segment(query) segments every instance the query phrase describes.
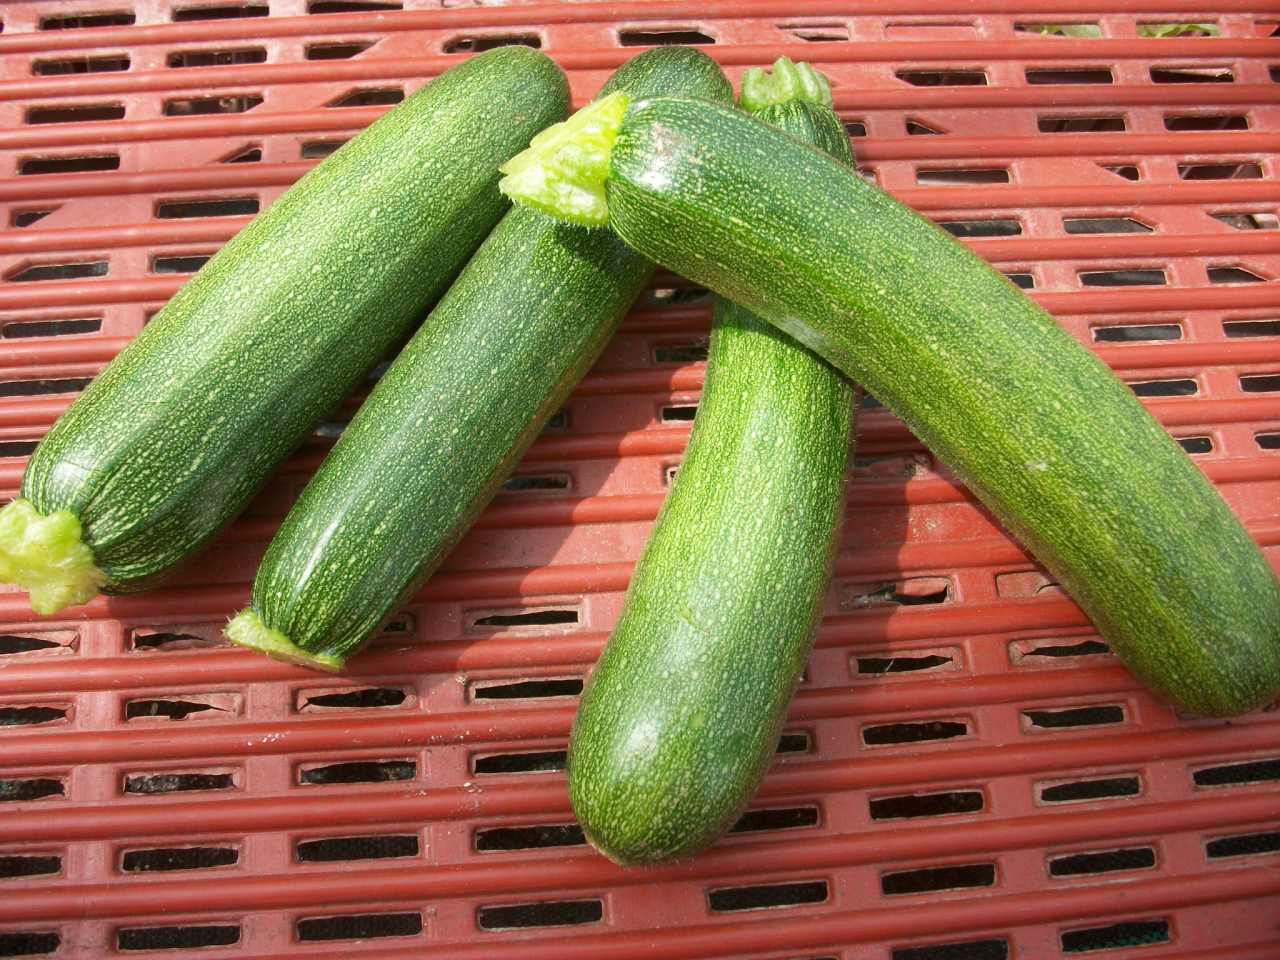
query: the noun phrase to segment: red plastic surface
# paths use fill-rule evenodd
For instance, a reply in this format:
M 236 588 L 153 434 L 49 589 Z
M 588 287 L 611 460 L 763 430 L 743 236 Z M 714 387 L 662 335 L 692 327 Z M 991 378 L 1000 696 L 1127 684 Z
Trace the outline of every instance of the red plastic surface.
M 503 492 L 392 632 L 335 679 L 207 642 L 246 601 L 256 559 L 337 427 L 323 428 L 214 548 L 165 589 L 34 620 L 22 595 L 0 594 L 0 957 L 47 952 L 74 958 L 192 952 L 219 957 L 838 957 L 844 960 L 975 960 L 1077 956 L 1252 960 L 1280 956 L 1280 721 L 1267 711 L 1225 723 L 1182 718 L 1147 694 L 1103 649 L 1082 615 L 891 416 L 866 410 L 846 530 L 824 625 L 778 761 L 744 830 L 690 863 L 656 871 L 622 871 L 588 850 L 573 829 L 558 765 L 579 685 L 608 633 L 697 402 L 708 309 L 681 302 L 679 281 L 662 276 L 518 470 L 536 489 Z M 29 449 L 67 404 L 199 264 L 328 150 L 469 50 L 494 42 L 537 42 L 569 71 L 579 104 L 641 43 L 702 41 L 732 77 L 784 54 L 828 72 L 860 162 L 887 189 L 940 222 L 982 222 L 971 242 L 1147 395 L 1152 410 L 1190 449 L 1274 561 L 1280 560 L 1280 38 L 1280 14 L 1263 2 L 939 0 L 498 5 L 281 0 L 21 0 L 4 5 L 0 55 L 0 494 L 14 496 Z M 1139 24 L 1213 23 L 1219 36 L 1143 37 Z M 1037 34 L 1024 24 L 1097 24 L 1098 39 Z M 527 625 L 486 626 L 477 620 L 541 612 Z

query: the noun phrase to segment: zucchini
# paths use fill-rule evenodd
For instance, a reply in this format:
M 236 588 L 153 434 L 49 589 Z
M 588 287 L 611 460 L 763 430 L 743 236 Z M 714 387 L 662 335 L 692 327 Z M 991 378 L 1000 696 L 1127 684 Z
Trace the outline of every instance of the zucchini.
M 589 842 L 622 865 L 653 864 L 696 855 L 729 830 L 755 795 L 777 748 L 786 713 L 817 632 L 831 577 L 845 499 L 845 473 L 853 419 L 853 385 L 824 360 L 740 306 L 720 299 L 716 307 L 703 392 L 685 456 L 638 562 L 618 621 L 582 695 L 568 748 L 568 785 L 573 808 Z M 760 117 L 852 164 L 849 138 L 828 107 L 793 101 L 762 110 Z
M 440 76 L 318 166 L 250 223 L 192 278 L 60 418 L 32 456 L 23 478 L 21 497 L 0 514 L 0 579 L 29 589 L 33 608 L 44 615 L 91 599 L 97 592 L 132 593 L 157 583 L 225 526 L 321 418 L 409 333 L 508 207 L 496 189 L 497 167 L 536 132 L 567 114 L 568 86 L 564 73 L 544 54 L 514 46 L 479 55 Z
M 373 391 L 287 517 L 268 550 L 255 580 L 251 607 L 236 617 L 225 631 L 231 640 L 281 659 L 327 670 L 339 670 L 345 658 L 378 632 L 438 566 L 489 501 L 542 428 L 598 356 L 655 267 L 606 231 L 590 232 L 517 207 L 503 219 Z M 731 100 L 732 90 L 718 66 L 700 51 L 671 47 L 645 52 L 615 72 L 603 93 L 625 90 L 637 95 L 678 91 Z
M 1280 582 L 1259 548 L 1197 466 L 1109 369 L 1005 278 L 945 232 L 862 179 L 852 168 L 743 113 L 692 99 L 667 97 L 632 102 L 615 132 L 608 165 L 542 164 L 553 173 L 546 191 L 531 200 L 554 213 L 556 176 L 586 174 L 580 189 L 605 195 L 607 221 L 629 245 L 667 267 L 751 309 L 824 356 L 901 418 L 1057 577 L 1130 670 L 1154 691 L 1190 712 L 1206 716 L 1237 715 L 1273 699 L 1280 684 Z M 575 144 L 553 147 L 558 134 L 548 130 L 540 153 L 562 158 Z

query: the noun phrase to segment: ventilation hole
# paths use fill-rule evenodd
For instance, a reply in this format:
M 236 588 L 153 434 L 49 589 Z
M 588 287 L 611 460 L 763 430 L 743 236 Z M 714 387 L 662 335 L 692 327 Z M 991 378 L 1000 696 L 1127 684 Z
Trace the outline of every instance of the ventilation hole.
M 418 835 L 401 835 L 341 837 L 297 842 L 295 848 L 297 860 L 304 862 L 336 862 L 418 857 L 420 847 Z
M 544 429 L 555 430 L 568 429 L 570 425 L 570 415 L 568 410 L 560 410 L 549 418 L 544 426 Z
M 1073 643 L 1066 643 L 1059 641 L 1015 641 L 1010 644 L 1011 661 L 1015 663 L 1034 661 L 1039 658 L 1058 659 L 1111 654 L 1109 646 L 1099 640 L 1088 639 Z
M 1265 282 L 1264 278 L 1248 270 L 1237 267 L 1209 267 L 1207 271 L 1209 282 L 1216 284 L 1229 284 Z
M 1225 66 L 1185 67 L 1150 67 L 1152 83 L 1232 83 L 1235 79 L 1232 70 Z
M 1139 795 L 1141 788 L 1140 778 L 1136 776 L 1129 776 L 1065 782 L 1039 786 L 1039 800 L 1043 803 L 1058 803 L 1079 802 L 1104 799 L 1130 797 Z
M 474 838 L 475 849 L 479 852 L 486 852 L 554 848 L 584 845 L 586 841 L 581 827 L 575 824 L 511 827 L 480 829 L 475 831 Z
M 915 118 L 906 118 L 905 123 L 906 131 L 908 135 L 942 135 L 944 131 Z
M 62 942 L 59 932 L 49 932 L 0 932 L 0 957 L 32 956 L 50 954 L 54 953 Z
M 843 24 L 797 24 L 795 25 L 779 25 L 779 29 L 807 42 L 831 42 L 848 41 L 850 37 L 849 28 Z
M 947 602 L 949 597 L 949 581 L 945 578 L 920 578 L 897 582 L 865 584 L 847 584 L 841 587 L 839 593 L 840 608 L 848 610 L 885 604 L 894 604 L 906 606 L 939 604 Z
M 66 379 L 19 381 L 8 381 L 0 382 L 0 397 L 25 396 L 77 393 L 82 391 L 91 382 L 91 378 L 70 378 Z
M 233 847 L 181 847 L 125 851 L 121 861 L 121 870 L 126 873 L 187 871 L 234 865 L 239 861 L 239 851 Z
M 1242 391 L 1246 393 L 1267 393 L 1280 391 L 1280 374 L 1267 375 L 1240 376 L 1239 381 Z
M 1023 233 L 1020 221 L 1012 219 L 988 220 L 942 221 L 937 224 L 955 237 L 968 238 L 1011 236 L 1018 236 Z
M 1210 23 L 1138 23 L 1137 32 L 1140 37 L 1156 38 L 1175 37 L 1211 37 L 1220 35 L 1220 30 L 1217 25 Z
M 119 120 L 125 117 L 125 106 L 118 104 L 84 104 L 86 105 L 38 107 L 29 108 L 26 113 L 26 123 L 31 125 L 46 124 L 92 122 Z
M 1138 166 L 1133 165 L 1100 165 L 1102 169 L 1130 181 L 1138 181 L 1141 176 Z
M 1179 116 L 1165 116 L 1164 125 L 1167 130 L 1175 132 L 1196 131 L 1218 131 L 1249 130 L 1248 119 L 1243 115 L 1183 115 Z
M 50 264 L 31 266 L 8 278 L 12 283 L 55 281 L 91 278 L 105 276 L 108 271 L 108 261 L 102 261 L 76 263 Z
M 505 492 L 520 492 L 554 490 L 568 490 L 570 486 L 570 477 L 566 474 L 552 474 L 548 475 L 533 475 L 509 477 L 502 485 L 501 490 Z M 574 618 L 572 622 L 576 622 L 576 612 Z
M 1143 324 L 1135 325 L 1097 327 L 1093 329 L 1094 342 L 1120 343 L 1131 342 L 1169 341 L 1182 339 L 1182 328 L 1176 324 Z
M 554 625 L 561 624 L 574 624 L 579 622 L 579 611 L 572 609 L 534 609 L 518 613 L 504 614 L 498 613 L 481 616 L 472 621 L 472 627 L 489 627 L 493 628 Z
M 852 138 L 867 137 L 867 128 L 864 122 L 855 120 L 844 121 L 844 127 L 848 136 Z
M 1113 74 L 1109 68 L 1103 67 L 1091 68 L 1043 69 L 1026 69 L 1026 79 L 1028 84 L 1035 85 L 1110 84 L 1114 82 Z
M 663 485 L 666 487 L 670 487 L 675 480 L 678 470 L 678 464 L 664 468 L 663 475 Z
M 1034 289 L 1036 285 L 1034 276 L 1029 273 L 1004 273 L 1003 275 L 1012 283 L 1020 289 Z
M 175 201 L 157 204 L 154 217 L 161 219 L 180 219 L 231 216 L 243 216 L 255 214 L 259 211 L 259 200 L 254 196 L 244 198 L 220 198 L 216 199 Z
M 652 305 L 659 306 L 671 306 L 689 304 L 701 302 L 709 298 L 709 291 L 702 287 L 681 287 L 677 288 L 651 288 L 646 292 L 647 302 Z
M 686 344 L 684 345 L 661 346 L 653 348 L 653 359 L 655 363 L 682 363 L 703 362 L 707 360 L 708 354 L 708 346 L 695 344 Z
M 1117 217 L 1100 217 L 1096 218 L 1063 218 L 1063 225 L 1066 233 L 1073 235 L 1118 234 L 1152 233 L 1154 228 L 1131 218 Z
M 139 928 L 123 928 L 117 931 L 117 949 L 133 951 L 187 949 L 217 946 L 230 946 L 240 941 L 240 926 L 236 924 L 222 925 L 145 927 Z
M 891 953 L 891 960 L 1008 960 L 1010 955 L 1008 941 L 1002 937 L 975 941 L 966 941 L 919 947 L 894 948 Z
M 335 141 L 321 141 L 302 144 L 301 155 L 303 159 L 324 159 L 336 151 L 348 141 L 344 140 L 337 140 Z
M 967 736 L 969 732 L 968 723 L 961 721 L 924 721 L 886 724 L 864 727 L 861 734 L 863 743 L 869 746 L 929 742 Z
M 60 76 L 127 71 L 130 66 L 130 57 L 118 55 L 102 57 L 83 57 L 35 62 L 32 67 L 33 74 L 40 76 Z
M 263 102 L 263 98 L 257 94 L 237 96 L 193 98 L 168 101 L 165 105 L 165 116 L 176 117 L 207 115 L 227 115 L 247 112 Z
M 410 614 L 405 613 L 388 623 L 377 636 L 382 637 L 413 637 L 416 632 L 416 619 Z
M 33 452 L 38 445 L 39 441 L 12 441 L 4 442 L 0 441 L 0 458 L 18 458 L 28 456 Z M 0 654 L 5 653 L 4 644 L 4 638 L 0 636 Z
M 457 37 L 446 42 L 443 47 L 444 54 L 465 53 L 478 53 L 502 47 L 513 46 L 524 46 L 539 50 L 542 44 L 540 36 L 529 34 L 520 35 L 493 35 Z
M 920 169 L 916 171 L 916 179 L 919 184 L 926 185 L 982 185 L 1010 183 L 1010 176 L 1008 170 L 1003 168 L 959 168 L 957 169 Z
M 796 807 L 755 810 L 746 812 L 731 829 L 729 833 L 751 833 L 798 829 L 816 826 L 819 822 L 819 812 L 817 806 Z
M 265 17 L 269 15 L 269 7 L 265 4 L 245 4 L 239 5 L 198 6 L 176 9 L 173 14 L 174 21 L 182 22 Z
M 1021 713 L 1027 728 L 1060 729 L 1115 724 L 1125 722 L 1125 713 L 1123 707 L 1116 705 L 1105 705 L 1049 710 L 1026 710 Z
M 49 210 L 27 211 L 16 211 L 12 214 L 11 221 L 13 226 L 19 228 L 27 227 L 54 212 L 54 210 L 50 209 Z
M 1270 213 L 1217 213 L 1210 215 L 1215 219 L 1237 230 L 1245 231 L 1258 230 L 1273 230 L 1280 229 L 1280 217 Z
M 732 912 L 783 907 L 825 902 L 828 898 L 828 886 L 825 880 L 739 887 L 708 891 L 710 912 Z
M 501 700 L 524 699 L 566 698 L 579 696 L 583 687 L 583 680 L 579 678 L 550 678 L 512 681 L 490 681 L 472 684 L 468 692 L 470 700 Z
M 1064 953 L 1078 953 L 1141 946 L 1169 941 L 1169 923 L 1165 920 L 1149 921 L 1125 921 L 1105 926 L 1061 933 L 1061 946 Z
M 156 257 L 153 262 L 153 272 L 157 274 L 191 274 L 196 272 L 211 259 L 211 255 L 191 255 L 186 256 Z
M 663 407 L 660 412 L 660 418 L 662 422 L 687 422 L 695 420 L 698 405 L 676 405 Z
M 125 775 L 124 794 L 153 795 L 183 792 L 197 792 L 236 789 L 235 774 L 228 772 L 214 773 L 142 774 Z
M 394 0 L 317 0 L 308 4 L 308 14 L 326 14 L 394 11 L 403 9 L 403 4 Z
M 1177 169 L 1182 180 L 1225 180 L 1260 179 L 1264 176 L 1259 163 L 1246 161 L 1237 163 L 1199 164 L 1180 164 Z
M 856 658 L 856 674 L 861 675 L 871 675 L 875 676 L 936 670 L 943 667 L 954 670 L 957 666 L 954 657 L 935 654 L 912 655 L 908 654 L 886 654 L 881 656 Z
M 1280 449 L 1280 434 L 1259 434 L 1255 436 L 1255 440 L 1260 449 L 1269 450 L 1275 450 Z
M 505 753 L 474 757 L 472 763 L 473 772 L 477 774 L 509 774 L 539 772 L 556 772 L 565 770 L 567 755 L 566 750 L 544 751 Z
M 65 786 L 60 780 L 49 778 L 34 778 L 28 779 L 0 780 L 0 802 L 24 802 L 37 800 L 53 796 L 66 796 Z
M 1220 838 L 1205 843 L 1206 856 L 1210 859 L 1242 857 L 1260 855 L 1280 851 L 1280 831 L 1240 835 Z
M 806 730 L 792 733 L 785 733 L 781 736 L 776 750 L 776 754 L 809 753 L 812 748 L 812 737 Z
M 380 88 L 354 91 L 327 106 L 334 108 L 349 108 L 385 105 L 394 105 L 403 101 L 405 96 L 403 89 L 397 88 Z
M 975 70 L 923 71 L 900 70 L 895 73 L 897 78 L 913 86 L 922 87 L 986 86 L 987 80 L 986 72 Z
M 18 878 L 56 874 L 60 872 L 62 865 L 62 857 L 55 855 L 16 855 L 14 856 L 0 856 L 0 878 Z
M 193 715 L 208 712 L 228 712 L 226 707 L 220 707 L 210 703 L 177 699 L 138 699 L 126 702 L 125 713 L 126 721 L 161 717 L 171 721 L 182 721 Z
M 45 650 L 55 650 L 62 651 L 71 648 L 77 639 L 77 635 L 71 634 L 65 643 L 41 637 L 17 635 L 0 635 L 0 656 L 14 655 Z M 13 457 L 19 454 L 8 454 Z M 0 444 L 0 449 L 5 445 Z M 4 455 L 1 449 L 0 455 Z M 31 445 L 35 445 L 34 440 Z
M 1136 382 L 1127 384 L 1138 397 L 1177 397 L 1194 396 L 1198 394 L 1198 385 L 1195 380 L 1182 379 L 1178 380 Z
M 89 29 L 118 26 L 127 26 L 135 23 L 135 14 L 131 12 L 121 12 L 117 13 L 89 14 L 60 16 L 41 18 L 38 29 L 45 30 Z
M 264 63 L 268 57 L 264 48 L 241 48 L 243 49 L 174 52 L 169 54 L 167 64 L 169 68 L 193 68 Z
M 404 689 L 392 688 L 365 688 L 361 689 L 323 694 L 299 692 L 296 710 L 300 712 L 337 708 L 346 709 L 362 709 L 395 707 L 405 703 L 408 695 Z
M 39 706 L 21 706 L 17 707 L 0 707 L 0 727 L 13 726 L 32 726 L 53 723 L 67 720 L 69 708 L 63 707 Z
M 1076 876 L 1153 868 L 1156 863 L 1155 850 L 1149 846 L 1097 852 L 1076 854 L 1050 858 L 1048 866 L 1050 876 L 1055 877 Z
M 882 893 L 886 896 L 897 896 L 993 886 L 995 882 L 995 863 L 983 863 L 925 868 L 883 874 L 880 879 Z
M 306 49 L 306 60 L 340 60 L 352 58 L 374 46 L 375 41 L 358 41 L 352 42 L 308 45 Z
M 666 30 L 621 30 L 618 35 L 620 45 L 624 47 L 675 45 L 707 45 L 716 43 L 714 38 L 698 30 L 690 28 L 683 29 L 675 28 Z
M 1280 758 L 1269 759 L 1222 765 L 1194 771 L 1192 779 L 1196 786 L 1227 786 L 1280 781 Z
M 213 641 L 201 636 L 176 632 L 150 631 L 142 629 L 130 630 L 130 650 L 157 650 L 162 649 L 168 652 L 186 649 L 194 649 L 214 645 Z
M 1213 443 L 1211 438 L 1207 436 L 1198 436 L 1200 437 L 1178 438 L 1177 441 L 1188 454 L 1206 454 L 1213 452 Z
M 1132 269 L 1128 270 L 1115 270 L 1078 273 L 1080 281 L 1085 287 L 1109 287 L 1163 285 L 1167 284 L 1167 277 L 1163 269 Z
M 1027 599 L 1045 595 L 1057 595 L 1061 593 L 1061 587 L 1048 576 L 1038 571 L 1028 571 L 1012 573 L 998 574 L 994 577 L 998 596 L 1015 599 Z
M 1124 116 L 1053 117 L 1040 115 L 1037 119 L 1038 131 L 1046 133 L 1124 132 L 1127 128 Z
M 503 906 L 481 906 L 478 911 L 478 924 L 482 930 L 496 930 L 583 925 L 598 922 L 603 919 L 603 901 L 596 899 L 586 900 L 552 901 Z
M 101 329 L 102 318 L 32 321 L 18 321 L 4 324 L 2 334 L 4 339 L 9 339 L 62 336 L 95 333 Z
M 410 759 L 384 761 L 358 761 L 336 763 L 299 770 L 299 783 L 305 785 L 317 785 L 390 782 L 411 780 L 417 776 L 417 762 Z

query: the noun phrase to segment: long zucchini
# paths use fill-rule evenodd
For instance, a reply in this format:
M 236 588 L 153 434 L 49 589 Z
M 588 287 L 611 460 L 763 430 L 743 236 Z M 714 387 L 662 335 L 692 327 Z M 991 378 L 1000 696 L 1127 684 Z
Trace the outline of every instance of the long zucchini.
M 611 147 L 608 164 L 573 165 L 554 129 L 512 164 L 535 162 L 552 172 L 546 189 L 520 196 L 521 183 L 506 192 L 564 217 L 583 220 L 581 204 L 556 205 L 557 175 L 575 179 L 575 190 L 604 198 L 607 223 L 631 246 L 665 266 L 751 309 L 796 337 L 868 389 L 913 430 L 1056 575 L 1131 671 L 1153 690 L 1189 711 L 1206 716 L 1236 715 L 1271 700 L 1280 688 L 1280 584 L 1260 549 L 1195 464 L 1111 371 L 1006 279 L 944 232 L 819 151 L 738 111 L 686 98 L 652 98 L 631 103 L 618 127 L 596 136 Z
M 566 116 L 567 78 L 548 56 L 517 46 L 479 55 L 440 76 L 317 167 L 256 218 L 200 270 L 60 418 L 29 461 L 19 498 L 0 515 L 0 579 L 29 589 L 34 610 L 46 614 L 90 600 L 98 591 L 129 593 L 153 585 L 229 523 L 280 462 L 386 353 L 402 341 L 503 214 L 507 204 L 496 189 L 497 167 L 540 129 Z
M 229 639 L 281 659 L 332 671 L 385 624 L 437 567 L 495 493 L 538 433 L 598 356 L 655 266 L 630 250 L 611 233 L 565 225 L 533 211 L 516 208 L 504 218 L 379 383 L 291 511 L 270 546 L 255 580 L 252 604 L 226 629 Z M 692 48 L 663 48 L 640 55 L 614 73 L 603 94 L 622 89 L 634 95 L 680 92 L 731 100 L 732 90 L 716 63 Z
M 845 498 L 845 473 L 854 408 L 852 384 L 826 362 L 741 306 L 721 300 L 716 307 L 703 392 L 685 456 L 634 572 L 618 622 L 583 692 L 568 748 L 568 783 L 573 808 L 590 843 L 622 864 L 650 864 L 696 855 L 729 830 L 755 794 L 774 755 L 789 704 L 815 638 L 831 576 Z M 794 100 L 761 110 L 759 117 L 851 164 L 849 136 L 829 108 Z M 773 75 L 781 79 L 796 70 L 787 61 Z

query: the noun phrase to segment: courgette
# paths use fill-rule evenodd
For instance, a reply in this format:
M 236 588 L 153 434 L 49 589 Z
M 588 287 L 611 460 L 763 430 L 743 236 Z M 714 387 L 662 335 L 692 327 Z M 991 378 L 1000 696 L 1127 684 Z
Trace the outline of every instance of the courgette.
M 652 864 L 696 855 L 729 830 L 756 793 L 774 755 L 790 701 L 814 641 L 831 577 L 845 497 L 845 473 L 853 414 L 853 385 L 834 368 L 776 328 L 729 301 L 716 305 L 703 390 L 685 456 L 637 564 L 618 621 L 582 695 L 568 748 L 568 785 L 573 808 L 589 842 L 621 864 Z M 765 108 L 758 116 L 852 164 L 848 135 L 830 108 L 794 100 Z M 763 91 L 744 79 L 758 106 L 794 94 L 821 96 L 821 87 Z M 798 71 L 788 63 L 772 75 L 780 79 Z
M 46 614 L 90 600 L 99 590 L 124 594 L 152 586 L 228 524 L 282 460 L 412 327 L 452 279 L 508 207 L 496 188 L 498 166 L 545 126 L 566 116 L 568 79 L 548 56 L 516 46 L 479 55 L 440 76 L 319 165 L 247 226 L 201 269 L 63 414 L 34 453 L 24 475 L 20 497 L 0 515 L 0 578 L 30 590 L 33 609 Z
M 238 615 L 225 632 L 233 641 L 279 658 L 326 670 L 338 670 L 347 656 L 380 630 L 437 567 L 490 500 L 548 419 L 594 362 L 653 270 L 653 264 L 630 250 L 608 231 L 587 231 L 518 207 L 504 218 L 377 385 L 287 517 L 272 542 L 255 579 L 251 608 Z M 635 95 L 682 91 L 731 101 L 732 91 L 718 65 L 692 48 L 667 47 L 644 53 L 617 70 L 603 94 L 623 89 Z M 578 122 L 595 123 L 589 108 L 578 115 Z
M 556 210 L 556 175 L 586 173 L 575 188 L 605 197 L 606 220 L 629 245 L 667 267 L 751 309 L 824 356 L 900 417 L 1057 577 L 1130 670 L 1157 693 L 1193 713 L 1211 717 L 1239 714 L 1273 699 L 1280 687 L 1280 582 L 1259 548 L 1198 467 L 1107 367 L 993 268 L 933 224 L 868 183 L 850 167 L 743 113 L 696 100 L 669 97 L 632 101 L 612 139 L 608 165 L 544 164 L 552 175 L 547 189 L 529 199 L 553 213 L 580 220 L 578 206 Z M 563 158 L 575 147 L 548 130 L 540 154 Z

